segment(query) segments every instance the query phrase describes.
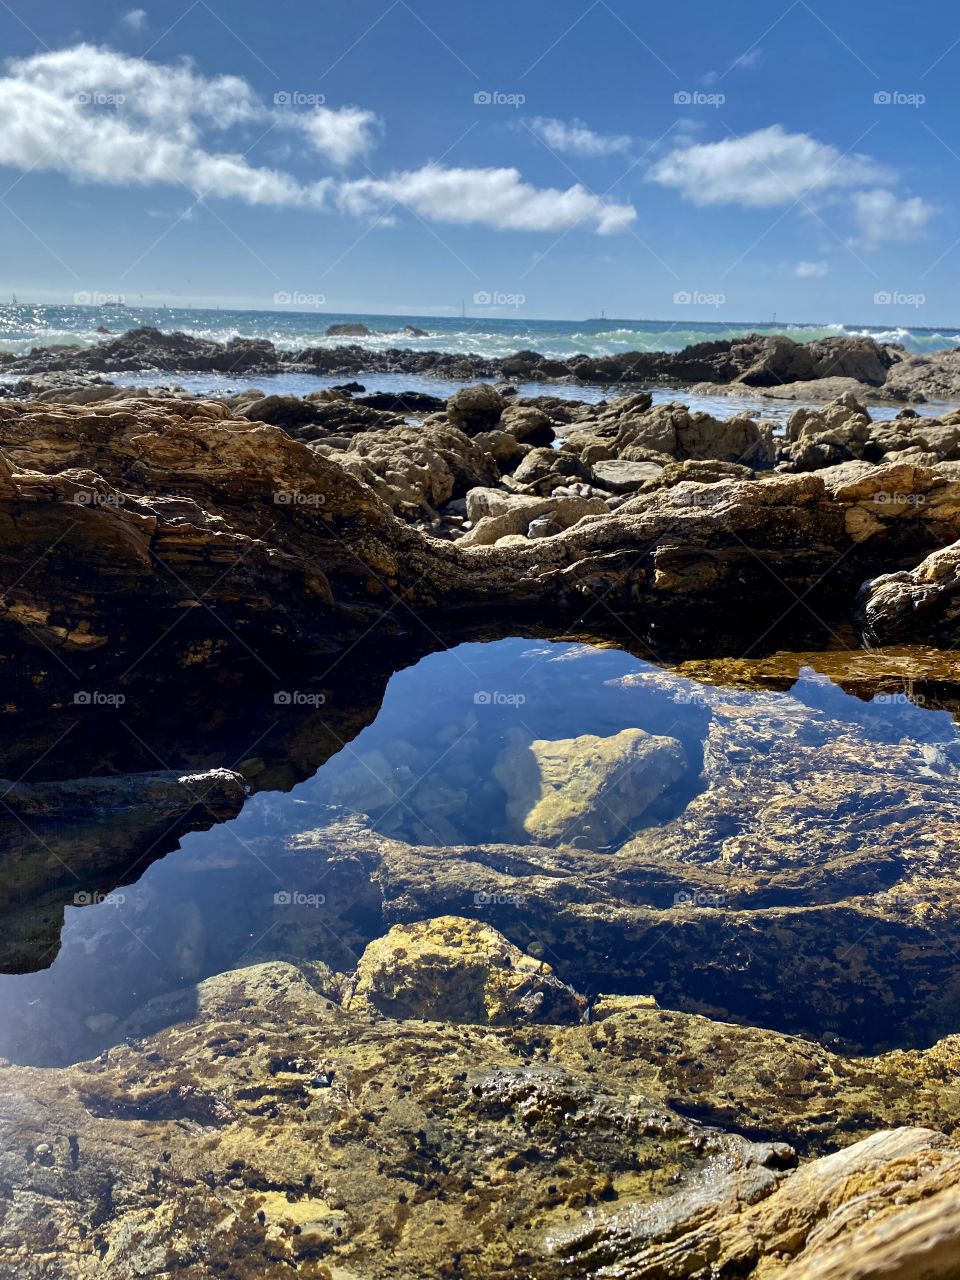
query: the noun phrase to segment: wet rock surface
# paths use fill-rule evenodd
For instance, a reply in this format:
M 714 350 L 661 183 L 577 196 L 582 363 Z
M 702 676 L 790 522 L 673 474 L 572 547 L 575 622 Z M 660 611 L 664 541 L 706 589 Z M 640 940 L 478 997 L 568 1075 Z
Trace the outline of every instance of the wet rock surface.
M 810 674 L 820 656 L 752 654 L 790 613 L 856 641 L 954 640 L 960 456 L 953 417 L 876 422 L 855 396 L 792 417 L 785 438 L 764 422 L 716 419 L 636 394 L 602 408 L 527 402 L 474 386 L 446 405 L 362 403 L 350 393 L 215 401 L 176 393 L 106 396 L 102 388 L 67 399 L 0 403 L 1 687 L 8 734 L 3 769 L 5 966 L 42 969 L 55 955 L 63 905 L 95 908 L 69 936 L 96 980 L 124 966 L 134 939 L 156 962 L 122 997 L 94 982 L 99 1004 L 28 1002 L 5 1031 L 11 1056 L 51 1066 L 0 1066 L 0 1273 L 15 1275 L 418 1277 L 954 1276 L 956 1269 L 959 984 L 960 755 L 953 737 L 886 716 L 878 692 L 923 715 L 960 711 L 951 658 L 835 651 L 833 682 Z M 451 703 L 431 740 L 349 747 L 374 716 L 390 673 L 475 626 L 585 633 L 591 615 L 608 613 L 643 643 L 741 624 L 749 640 L 684 664 L 617 677 L 596 694 L 602 732 L 546 732 L 533 696 L 516 732 L 495 743 L 477 719 L 503 693 L 476 683 L 469 710 Z M 337 756 L 302 797 L 295 831 L 266 827 L 216 855 L 243 886 L 265 871 L 277 883 L 219 907 L 214 930 L 198 906 L 133 882 L 188 833 L 235 816 L 248 793 L 288 789 Z M 695 357 L 744 383 L 841 376 L 881 388 L 898 362 L 897 352 L 816 344 L 803 354 L 762 342 Z M 119 885 L 131 893 L 122 926 L 98 926 L 95 904 Z M 270 367 L 269 344 L 238 344 L 248 369 Z M 124 335 L 121 359 L 149 358 L 152 337 Z M 170 344 L 169 359 L 221 359 L 216 352 Z M 871 704 L 855 715 L 836 703 L 847 694 Z
M 549 965 L 520 951 L 490 927 L 478 922 L 450 916 L 410 925 L 396 925 L 382 938 L 370 943 L 361 957 L 344 1006 L 358 1013 L 380 1013 L 398 1019 L 413 1017 L 434 1021 L 506 1026 L 533 1023 L 579 1022 L 587 1002 L 555 978 Z
M 893 1258 L 923 1260 L 923 1275 L 950 1276 L 960 1155 L 947 1137 L 911 1117 L 936 1108 L 941 1120 L 956 1113 L 956 1100 L 942 1074 L 957 1057 L 951 1041 L 913 1057 L 850 1062 L 796 1041 L 639 1006 L 612 1013 L 597 1024 L 496 1027 L 391 1018 L 345 1010 L 324 993 L 321 975 L 275 962 L 208 979 L 175 1009 L 177 1024 L 130 1040 L 98 1058 L 58 1073 L 6 1066 L 0 1118 L 5 1195 L 0 1263 L 9 1274 L 126 1275 L 349 1275 L 565 1276 L 571 1273 L 682 1278 L 710 1263 L 748 1273 L 766 1259 L 817 1276 L 822 1265 L 874 1276 Z M 683 1115 L 722 1062 L 728 1109 L 750 1111 L 770 1134 L 797 1132 L 811 1152 L 801 1160 L 786 1137 L 745 1137 Z M 773 1074 L 802 1094 L 829 1078 L 831 1110 L 854 1144 L 826 1157 L 812 1125 L 769 1094 Z M 144 1023 L 164 1013 L 155 1005 L 144 1010 Z M 462 961 L 452 955 L 451 982 Z

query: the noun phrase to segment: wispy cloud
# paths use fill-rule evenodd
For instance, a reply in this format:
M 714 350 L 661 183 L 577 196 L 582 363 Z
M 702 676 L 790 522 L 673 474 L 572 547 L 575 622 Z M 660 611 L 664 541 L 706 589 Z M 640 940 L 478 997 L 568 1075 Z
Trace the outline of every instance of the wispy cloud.
M 527 122 L 529 128 L 540 137 L 552 149 L 559 152 L 585 156 L 603 156 L 627 152 L 632 144 L 631 136 L 602 134 L 595 131 L 577 119 L 566 122 L 557 118 L 536 117 Z
M 821 278 L 826 277 L 829 273 L 829 268 L 827 263 L 823 261 L 800 261 L 795 265 L 793 273 L 796 278 L 801 279 Z
M 853 194 L 854 214 L 859 234 L 859 241 L 865 248 L 875 248 L 886 241 L 909 241 L 921 238 L 936 210 L 933 205 L 919 197 L 900 199 L 889 190 L 877 189 Z

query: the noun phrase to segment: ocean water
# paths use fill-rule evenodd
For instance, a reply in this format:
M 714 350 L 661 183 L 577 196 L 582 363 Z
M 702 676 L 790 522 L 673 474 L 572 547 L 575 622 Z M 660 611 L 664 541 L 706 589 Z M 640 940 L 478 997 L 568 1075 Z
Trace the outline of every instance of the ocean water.
M 527 348 L 557 359 L 581 353 L 598 356 L 634 351 L 678 351 L 694 343 L 714 341 L 755 333 L 784 334 L 799 342 L 834 336 L 869 334 L 881 342 L 899 342 L 914 354 L 960 347 L 960 325 L 935 329 L 846 327 L 840 324 L 806 325 L 690 320 L 660 321 L 605 319 L 562 321 L 530 319 L 519 310 L 514 318 L 493 318 L 474 314 L 452 317 L 352 315 L 316 310 L 261 311 L 154 307 L 133 305 L 37 305 L 13 303 L 0 306 L 0 350 L 26 354 L 32 347 L 66 343 L 88 346 L 103 340 L 98 327 L 115 333 L 145 325 L 225 342 L 236 337 L 268 339 L 284 350 L 356 342 L 375 351 L 394 347 L 502 357 Z M 329 338 L 324 335 L 329 325 L 346 322 L 365 323 L 373 335 L 362 339 Z M 400 332 L 407 324 L 425 332 L 424 338 Z

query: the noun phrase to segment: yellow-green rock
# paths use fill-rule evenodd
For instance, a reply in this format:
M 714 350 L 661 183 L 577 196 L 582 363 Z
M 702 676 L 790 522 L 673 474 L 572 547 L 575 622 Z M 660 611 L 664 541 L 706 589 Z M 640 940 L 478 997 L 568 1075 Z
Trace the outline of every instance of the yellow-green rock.
M 596 849 L 628 839 L 649 806 L 687 770 L 683 747 L 675 738 L 651 735 L 640 729 L 627 729 L 608 737 L 586 734 L 575 738 L 554 740 L 513 741 L 500 753 L 493 772 L 508 796 L 507 814 L 517 833 L 548 845 L 571 844 Z
M 379 1013 L 394 1018 L 410 1018 L 471 1024 L 571 1023 L 579 1021 L 585 1002 L 554 976 L 550 966 L 518 949 L 490 926 L 464 918 L 447 916 L 409 925 L 397 925 L 366 948 L 344 1006 L 355 1012 Z

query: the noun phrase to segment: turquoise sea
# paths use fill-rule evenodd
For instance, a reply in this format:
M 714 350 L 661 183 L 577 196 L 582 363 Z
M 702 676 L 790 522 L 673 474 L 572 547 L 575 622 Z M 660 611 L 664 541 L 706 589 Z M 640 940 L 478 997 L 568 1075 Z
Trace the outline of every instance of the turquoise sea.
M 264 338 L 285 349 L 342 344 L 345 339 L 325 337 L 328 326 L 346 322 L 366 324 L 372 336 L 354 340 L 375 350 L 394 347 L 474 354 L 494 358 L 528 348 L 558 359 L 581 353 L 597 356 L 632 351 L 680 350 L 695 343 L 721 340 L 753 333 L 782 333 L 800 342 L 826 337 L 868 333 L 879 341 L 901 343 L 911 352 L 922 353 L 960 346 L 960 325 L 937 329 L 845 327 L 839 324 L 809 325 L 706 321 L 695 318 L 674 321 L 603 319 L 558 321 L 527 318 L 518 307 L 516 316 L 495 318 L 470 312 L 458 317 L 347 314 L 325 311 L 322 307 L 268 311 L 154 307 L 106 300 L 102 305 L 34 305 L 21 301 L 0 306 L 0 350 L 23 353 L 34 347 L 62 343 L 89 345 L 103 340 L 102 328 L 114 333 L 146 324 L 167 331 L 177 330 L 222 342 L 235 337 Z M 401 332 L 407 325 L 423 331 L 423 337 Z

